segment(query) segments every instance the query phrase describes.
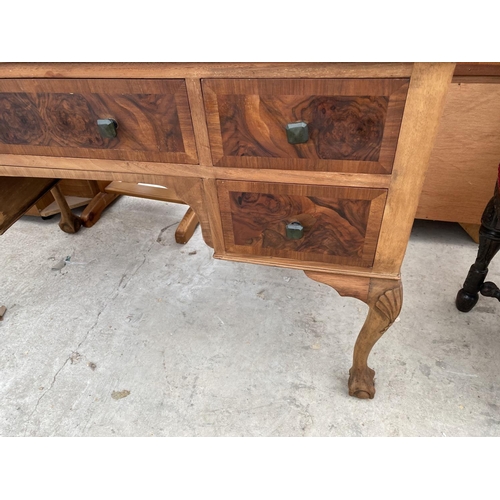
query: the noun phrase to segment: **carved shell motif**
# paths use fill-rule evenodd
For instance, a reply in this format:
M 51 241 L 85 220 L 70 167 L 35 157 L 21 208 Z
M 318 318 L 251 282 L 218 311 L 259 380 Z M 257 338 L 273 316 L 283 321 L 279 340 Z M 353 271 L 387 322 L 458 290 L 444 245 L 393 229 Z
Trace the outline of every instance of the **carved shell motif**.
M 389 290 L 379 297 L 378 301 L 375 305 L 375 309 L 383 315 L 388 318 L 391 323 L 396 319 L 401 309 L 402 303 L 402 286 L 397 287 Z

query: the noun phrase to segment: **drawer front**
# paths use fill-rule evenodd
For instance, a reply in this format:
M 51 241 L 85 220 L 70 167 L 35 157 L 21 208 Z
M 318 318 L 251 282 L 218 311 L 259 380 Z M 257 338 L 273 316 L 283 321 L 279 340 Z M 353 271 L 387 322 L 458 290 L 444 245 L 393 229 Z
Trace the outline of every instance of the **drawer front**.
M 184 80 L 97 80 L 33 79 L 29 80 L 0 80 L 0 153 L 145 161 L 184 163 L 198 163 L 186 89 Z M 96 122 L 101 119 L 112 119 L 117 125 L 115 138 L 103 136 Z
M 391 173 L 409 83 L 409 79 L 341 79 L 319 80 L 216 79 L 203 81 L 203 90 L 214 165 L 220 166 L 370 173 Z M 305 136 L 288 138 L 287 125 L 298 123 L 307 129 Z
M 276 257 L 312 262 L 363 267 L 372 267 L 386 198 L 386 190 L 381 189 L 336 187 L 231 181 L 219 180 L 217 185 L 224 239 L 225 251 L 231 254 Z M 298 236 L 290 224 L 297 222 L 303 229 L 299 239 L 292 239 Z

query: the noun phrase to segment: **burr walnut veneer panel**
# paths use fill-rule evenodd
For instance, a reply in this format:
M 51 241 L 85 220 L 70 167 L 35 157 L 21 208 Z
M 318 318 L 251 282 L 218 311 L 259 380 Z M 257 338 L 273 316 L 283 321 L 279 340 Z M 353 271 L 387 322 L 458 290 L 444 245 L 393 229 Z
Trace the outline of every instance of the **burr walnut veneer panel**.
M 225 246 L 227 252 L 241 254 L 288 258 L 297 260 L 365 267 L 372 265 L 386 197 L 386 190 L 316 186 L 307 186 L 271 183 L 218 181 L 218 190 Z M 304 227 L 304 236 L 298 240 L 286 239 L 286 225 L 296 221 Z
M 408 79 L 327 79 L 323 80 L 241 79 L 203 80 L 203 88 L 214 165 L 253 168 L 267 168 L 371 173 L 391 173 L 408 86 Z M 286 134 L 287 124 L 302 121 L 308 124 L 309 139 L 303 144 L 289 144 Z
M 48 156 L 56 156 L 183 163 L 197 163 L 197 158 L 186 88 L 184 80 L 0 80 L 0 153 Z M 101 138 L 97 125 L 97 119 L 113 119 L 118 123 L 117 136 L 112 138 Z

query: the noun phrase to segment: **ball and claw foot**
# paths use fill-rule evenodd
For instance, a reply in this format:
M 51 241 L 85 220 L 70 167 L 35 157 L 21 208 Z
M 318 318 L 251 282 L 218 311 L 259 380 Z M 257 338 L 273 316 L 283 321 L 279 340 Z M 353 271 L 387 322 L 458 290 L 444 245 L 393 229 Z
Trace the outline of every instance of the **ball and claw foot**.
M 374 399 L 375 391 L 374 381 L 375 371 L 368 367 L 363 368 L 365 369 L 357 369 L 351 368 L 349 371 L 349 379 L 348 383 L 349 391 L 349 395 L 362 399 Z
M 375 395 L 375 386 L 374 381 L 375 371 L 368 367 L 368 359 L 372 348 L 394 322 L 400 313 L 403 296 L 401 281 L 390 278 L 376 278 L 360 277 L 356 279 L 354 276 L 344 277 L 326 273 L 306 272 L 307 276 L 317 281 L 322 282 L 335 288 L 340 294 L 358 298 L 369 306 L 368 314 L 354 346 L 352 366 L 349 372 L 348 388 L 350 396 L 362 399 L 373 399 Z

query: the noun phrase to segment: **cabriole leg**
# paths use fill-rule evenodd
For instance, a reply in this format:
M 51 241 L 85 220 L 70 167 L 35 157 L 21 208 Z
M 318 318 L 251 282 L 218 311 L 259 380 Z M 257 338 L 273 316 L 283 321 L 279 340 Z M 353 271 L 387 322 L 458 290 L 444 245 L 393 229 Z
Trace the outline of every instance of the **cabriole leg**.
M 369 313 L 355 343 L 353 358 L 353 364 L 350 370 L 348 385 L 350 395 L 363 399 L 371 399 L 375 396 L 374 378 L 375 372 L 368 365 L 368 357 L 373 347 L 395 320 L 399 314 L 402 304 L 402 285 L 400 280 L 396 279 L 371 278 L 367 277 L 346 276 L 309 271 L 305 274 L 312 279 L 326 284 L 334 288 L 340 295 L 353 297 L 363 301 L 369 306 Z
M 371 399 L 375 396 L 374 378 L 375 372 L 368 365 L 368 357 L 374 345 L 394 322 L 400 312 L 402 304 L 402 286 L 400 281 L 376 279 L 371 279 L 370 288 L 367 302 L 370 308 L 368 315 L 355 343 L 353 358 L 353 365 L 350 371 L 348 386 L 350 395 L 363 399 Z

